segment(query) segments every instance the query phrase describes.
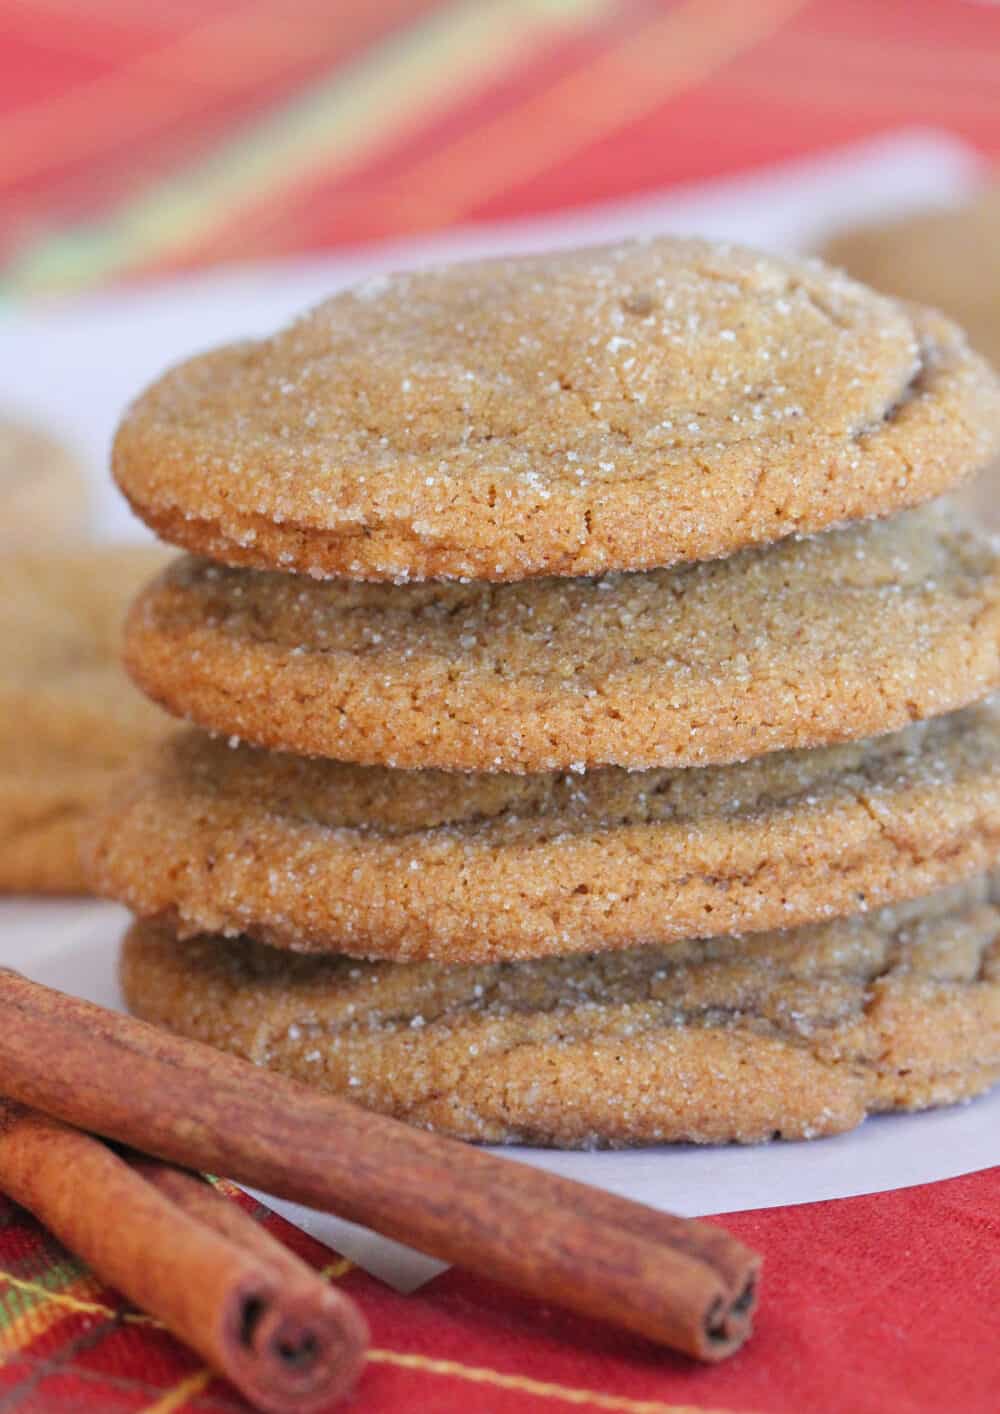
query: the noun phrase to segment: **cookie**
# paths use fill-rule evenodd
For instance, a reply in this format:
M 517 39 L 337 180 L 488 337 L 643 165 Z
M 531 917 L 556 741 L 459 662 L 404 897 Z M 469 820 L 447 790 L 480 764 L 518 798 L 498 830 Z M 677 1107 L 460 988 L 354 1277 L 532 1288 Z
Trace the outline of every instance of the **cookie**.
M 164 563 L 161 549 L 92 547 L 63 553 L 9 553 L 0 560 L 0 892 L 76 893 L 85 891 L 77 836 L 81 821 L 107 790 L 111 777 L 140 749 L 163 735 L 169 720 L 132 687 L 118 662 L 121 622 L 127 601 L 144 579 Z
M 170 919 L 178 932 L 242 933 L 281 947 L 401 960 L 482 961 L 582 952 L 797 925 L 924 894 L 1000 864 L 1000 707 L 987 705 L 915 725 L 883 738 L 809 752 L 775 754 L 735 766 L 632 772 L 611 767 L 584 774 L 475 775 L 353 766 L 237 747 L 193 730 L 180 733 L 163 745 L 98 814 L 88 841 L 89 876 L 97 892 L 125 902 L 140 916 Z
M 888 514 L 931 498 L 990 460 L 1000 438 L 1000 385 L 954 325 L 937 314 L 892 302 L 812 260 L 773 258 L 732 246 L 665 238 L 593 249 L 475 263 L 375 279 L 333 298 L 271 339 L 221 348 L 177 366 L 143 394 L 128 412 L 114 440 L 113 473 L 136 511 L 165 539 L 225 563 L 359 579 L 453 577 L 503 581 L 548 574 L 585 575 L 725 556 L 745 547 L 863 517 Z
M 451 967 L 292 957 L 248 940 L 200 936 L 180 943 L 163 924 L 137 923 L 123 945 L 122 978 L 128 1005 L 143 1018 L 403 1119 L 466 1139 L 575 1147 L 676 1141 L 715 1142 L 814 1137 L 849 1130 L 871 1112 L 943 1105 L 975 1095 L 1000 1079 L 1000 891 L 983 878 L 915 903 L 789 931 L 539 961 Z
M 827 243 L 825 257 L 857 278 L 887 293 L 938 307 L 965 327 L 973 344 L 996 365 L 1000 366 L 1000 184 L 988 187 L 971 200 L 949 207 L 909 214 L 893 220 L 843 232 Z
M 89 893 L 80 857 L 80 833 L 89 814 L 106 793 L 115 767 L 108 764 L 78 765 L 69 760 L 49 761 L 35 769 L 27 769 L 0 745 L 0 894 L 75 895 Z
M 40 542 L 47 545 L 78 540 L 87 533 L 89 520 L 87 485 L 82 465 L 62 443 L 42 429 L 0 410 L 0 547 L 26 549 Z
M 993 466 L 960 489 L 955 498 L 963 514 L 994 531 L 1000 530 L 1000 462 L 996 462 Z
M 1000 545 L 966 527 L 949 508 L 936 504 L 889 519 L 752 551 L 724 560 L 596 579 L 544 579 L 515 584 L 370 585 L 223 568 L 191 558 L 176 562 L 136 603 L 126 630 L 126 659 L 139 686 L 168 709 L 208 727 L 267 746 L 370 764 L 474 770 L 536 771 L 608 764 L 636 767 L 702 765 L 882 733 L 981 698 L 1000 684 Z

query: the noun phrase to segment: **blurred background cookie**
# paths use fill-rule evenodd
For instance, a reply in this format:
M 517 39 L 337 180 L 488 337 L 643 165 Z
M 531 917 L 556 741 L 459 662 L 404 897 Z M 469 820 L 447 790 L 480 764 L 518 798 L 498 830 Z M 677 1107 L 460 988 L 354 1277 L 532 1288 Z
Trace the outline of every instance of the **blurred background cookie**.
M 965 328 L 973 345 L 996 365 L 1000 365 L 1000 181 L 966 203 L 919 212 L 889 221 L 844 231 L 830 240 L 821 252 L 826 259 L 883 292 L 938 307 Z M 1000 466 L 993 467 L 960 493 L 961 502 L 1000 528 Z
M 80 540 L 89 530 L 89 499 L 85 471 L 70 449 L 44 429 L 0 408 L 0 548 L 14 546 L 28 548 L 42 540 L 47 545 Z
M 894 220 L 848 230 L 830 239 L 823 252 L 824 258 L 881 291 L 941 308 L 963 326 L 975 347 L 995 363 L 1000 365 L 1000 183 L 988 187 L 970 202 L 911 214 Z
M 103 796 L 108 781 L 137 748 L 159 736 L 168 720 L 132 688 L 118 662 L 121 621 L 128 599 L 166 557 L 159 548 L 90 546 L 62 552 L 13 551 L 0 558 L 0 892 L 83 893 L 76 832 L 87 811 Z

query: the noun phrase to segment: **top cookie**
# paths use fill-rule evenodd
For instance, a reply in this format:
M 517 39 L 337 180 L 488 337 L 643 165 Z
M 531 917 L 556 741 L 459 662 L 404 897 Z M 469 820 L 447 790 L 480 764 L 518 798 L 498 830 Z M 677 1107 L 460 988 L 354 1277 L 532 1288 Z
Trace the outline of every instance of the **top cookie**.
M 786 260 L 693 240 L 663 239 L 521 259 L 497 260 L 379 278 L 333 298 L 271 339 L 228 346 L 181 364 L 146 391 L 125 416 L 114 443 L 114 475 L 137 512 L 165 538 L 223 562 L 363 579 L 469 578 L 514 581 L 541 574 L 579 575 L 725 556 L 740 548 L 862 517 L 887 514 L 931 498 L 989 460 L 1000 439 L 1000 385 L 954 325 L 930 311 L 908 309 L 811 260 Z
M 995 364 L 1000 365 L 1000 184 L 983 190 L 974 200 L 955 206 L 913 213 L 889 222 L 849 230 L 834 238 L 823 252 L 828 259 L 846 268 L 850 274 L 892 294 L 933 304 L 961 322 L 975 346 Z

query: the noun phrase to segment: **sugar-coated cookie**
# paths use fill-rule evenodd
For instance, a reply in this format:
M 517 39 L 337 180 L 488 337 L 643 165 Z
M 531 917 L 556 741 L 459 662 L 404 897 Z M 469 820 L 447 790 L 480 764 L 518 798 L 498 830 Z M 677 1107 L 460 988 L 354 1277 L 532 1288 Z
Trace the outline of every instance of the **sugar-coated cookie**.
M 619 768 L 539 775 L 474 775 L 352 766 L 228 745 L 197 731 L 179 732 L 121 785 L 96 818 L 88 844 L 89 875 L 96 891 L 127 903 L 139 916 L 171 919 L 178 932 L 244 933 L 281 947 L 403 960 L 483 961 L 590 951 L 797 925 L 913 897 L 1000 865 L 1000 709 L 989 704 L 918 724 L 890 736 L 810 752 L 778 753 L 739 765 L 630 773 Z
M 211 729 L 270 747 L 370 764 L 474 770 L 538 771 L 610 764 L 639 768 L 724 763 L 779 749 L 808 747 L 895 730 L 911 721 L 964 706 L 1000 686 L 1000 547 L 938 503 L 891 518 L 740 554 L 727 560 L 593 579 L 545 579 L 516 584 L 360 585 L 216 566 L 204 560 L 179 559 L 137 600 L 126 629 L 126 659 L 139 686 L 170 710 Z
M 905 508 L 931 498 L 990 460 L 1000 437 L 1000 385 L 955 325 L 935 313 L 889 300 L 814 260 L 776 258 L 729 245 L 664 238 L 583 250 L 487 261 L 373 279 L 333 298 L 270 339 L 221 348 L 178 365 L 138 398 L 118 429 L 113 458 L 115 477 L 138 513 L 164 538 L 226 563 L 360 579 L 474 578 L 497 581 L 647 568 L 727 555 L 743 547 Z
M 871 1112 L 948 1104 L 975 1095 L 1000 1079 L 1000 893 L 982 878 L 918 902 L 799 929 L 603 954 L 476 966 L 377 963 L 289 956 L 243 938 L 198 937 L 180 943 L 163 924 L 136 923 L 123 946 L 122 977 L 129 1006 L 142 1017 L 378 1110 L 463 1138 L 566 1146 L 807 1138 L 848 1130 Z

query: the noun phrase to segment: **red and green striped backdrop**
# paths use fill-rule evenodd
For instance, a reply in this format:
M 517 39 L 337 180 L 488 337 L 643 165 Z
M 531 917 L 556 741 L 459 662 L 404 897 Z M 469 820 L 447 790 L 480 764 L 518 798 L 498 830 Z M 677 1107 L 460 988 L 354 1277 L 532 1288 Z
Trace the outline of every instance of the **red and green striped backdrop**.
M 905 126 L 944 127 L 994 159 L 1000 152 L 1000 4 L 977 0 L 284 0 L 0 0 L 0 291 L 17 299 L 230 259 L 258 259 L 589 203 L 768 163 Z M 767 1253 L 768 1273 L 758 1337 L 723 1368 L 705 1370 L 454 1272 L 402 1297 L 263 1212 L 260 1217 L 359 1298 L 373 1326 L 375 1347 L 353 1407 L 367 1411 L 543 1411 L 569 1407 L 648 1414 L 736 1411 L 763 1414 L 994 1414 L 1000 1382 L 996 1313 L 1000 1297 L 1000 1169 L 939 1184 L 873 1197 L 732 1217 L 731 1228 Z M 0 1414 L 51 1411 L 237 1411 L 240 1401 L 152 1322 L 131 1311 L 55 1247 L 25 1215 L 0 1200 Z
M 7 291 L 79 288 L 141 273 L 224 260 L 268 257 L 607 199 L 784 158 L 907 125 L 947 127 L 990 155 L 1000 154 L 1000 7 L 985 0 L 506 0 L 66 0 L 1 0 L 0 5 L 0 271 Z

